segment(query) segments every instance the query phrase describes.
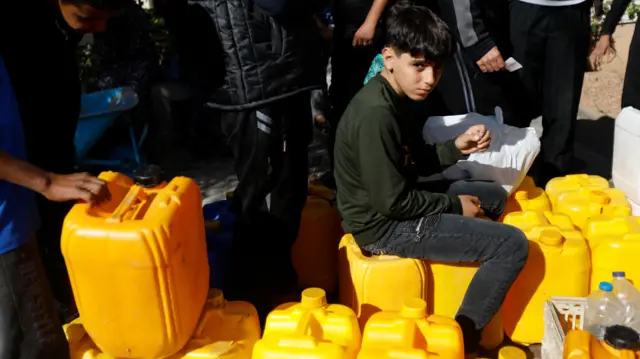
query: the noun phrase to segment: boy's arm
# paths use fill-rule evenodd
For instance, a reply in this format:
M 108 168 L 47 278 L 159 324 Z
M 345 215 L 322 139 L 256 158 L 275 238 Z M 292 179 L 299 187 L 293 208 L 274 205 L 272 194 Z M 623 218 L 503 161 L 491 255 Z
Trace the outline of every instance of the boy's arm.
M 358 159 L 361 178 L 370 198 L 372 207 L 384 216 L 398 220 L 407 220 L 440 213 L 449 213 L 462 214 L 461 202 L 458 197 L 444 194 L 432 193 L 411 188 L 397 167 L 406 159 L 398 140 L 399 129 L 390 112 L 372 108 L 369 114 L 360 114 L 368 117 L 367 125 L 360 128 L 358 139 Z
M 109 198 L 109 192 L 104 181 L 85 173 L 81 173 L 68 175 L 58 175 L 47 172 L 25 161 L 15 158 L 4 152 L 0 151 L 0 181 L 6 181 L 29 189 L 42 195 L 50 200 L 60 202 L 74 200 L 81 200 L 93 203 L 98 203 Z
M 375 35 L 376 28 L 379 21 L 386 7 L 388 0 L 374 0 L 364 22 L 356 32 L 352 44 L 354 46 L 365 46 L 371 44 Z
M 613 0 L 609 11 L 606 15 L 605 21 L 602 26 L 601 35 L 612 35 L 615 31 L 617 25 L 621 19 L 625 11 L 630 4 L 631 0 Z

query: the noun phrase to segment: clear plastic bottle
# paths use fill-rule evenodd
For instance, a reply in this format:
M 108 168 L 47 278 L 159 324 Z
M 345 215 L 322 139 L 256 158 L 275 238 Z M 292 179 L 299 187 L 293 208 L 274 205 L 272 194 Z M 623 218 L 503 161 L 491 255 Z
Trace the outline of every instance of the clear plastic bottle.
M 624 325 L 625 312 L 625 307 L 613 293 L 613 287 L 611 283 L 607 282 L 601 282 L 599 286 L 600 290 L 591 294 L 587 299 L 587 306 L 585 316 L 584 328 L 597 338 L 601 340 L 604 336 L 607 327 L 615 325 Z
M 632 283 L 627 280 L 625 276 L 625 272 L 613 272 L 613 279 L 612 283 L 614 295 L 618 298 L 625 308 L 625 312 L 624 325 L 638 331 L 640 330 L 640 313 L 638 313 L 638 309 L 640 306 L 640 292 L 634 287 Z

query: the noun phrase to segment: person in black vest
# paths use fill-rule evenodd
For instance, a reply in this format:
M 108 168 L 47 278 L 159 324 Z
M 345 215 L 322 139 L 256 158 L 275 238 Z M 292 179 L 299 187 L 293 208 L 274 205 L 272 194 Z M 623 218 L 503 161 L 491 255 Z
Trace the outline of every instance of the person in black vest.
M 294 293 L 297 286 L 297 277 L 290 258 L 292 247 L 297 237 L 303 207 L 307 198 L 308 169 L 307 150 L 312 132 L 310 92 L 323 87 L 325 71 L 320 51 L 321 38 L 312 16 L 327 5 L 312 1 L 280 0 L 215 0 L 194 2 L 204 8 L 213 20 L 224 58 L 224 82 L 214 91 L 207 105 L 220 111 L 223 130 L 228 136 L 239 181 L 233 197 L 233 209 L 237 216 L 234 246 L 232 287 L 227 289 L 228 296 L 253 301 L 261 312 L 271 310 L 270 306 L 282 301 L 275 299 Z

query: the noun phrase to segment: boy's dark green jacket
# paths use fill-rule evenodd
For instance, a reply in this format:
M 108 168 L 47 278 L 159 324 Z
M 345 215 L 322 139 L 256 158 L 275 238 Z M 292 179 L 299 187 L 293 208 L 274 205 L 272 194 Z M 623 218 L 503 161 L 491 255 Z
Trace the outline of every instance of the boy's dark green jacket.
M 453 140 L 430 147 L 424 143 L 420 122 L 414 119 L 416 114 L 415 102 L 399 95 L 382 75 L 377 75 L 368 82 L 353 99 L 344 114 L 338 126 L 334 150 L 335 158 L 335 176 L 338 188 L 337 198 L 345 232 L 354 234 L 357 243 L 361 246 L 372 243 L 382 238 L 390 228 L 393 221 L 403 221 L 441 213 L 463 213 L 459 197 L 419 190 L 417 185 L 419 176 L 429 176 L 455 163 L 462 157 Z

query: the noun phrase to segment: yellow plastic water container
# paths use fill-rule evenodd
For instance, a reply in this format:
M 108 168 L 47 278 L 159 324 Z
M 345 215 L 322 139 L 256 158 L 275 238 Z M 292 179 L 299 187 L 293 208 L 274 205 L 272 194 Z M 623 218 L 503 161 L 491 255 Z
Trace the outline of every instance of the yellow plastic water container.
M 429 283 L 427 304 L 429 312 L 438 315 L 454 318 L 463 300 L 468 287 L 479 267 L 478 263 L 469 263 L 451 264 L 432 262 L 428 262 L 429 276 Z M 502 310 L 500 310 L 486 327 L 483 332 L 480 344 L 484 349 L 493 349 L 498 347 L 504 340 L 504 331 L 502 315 Z
M 567 333 L 564 344 L 563 359 L 636 359 L 640 358 L 640 352 L 635 352 L 631 350 L 619 350 L 612 347 L 603 341 L 599 340 L 591 335 L 589 332 L 580 330 L 572 330 Z
M 576 230 L 576 229 L 571 219 L 567 214 L 557 213 L 547 211 L 543 212 L 533 211 L 524 211 L 522 212 L 516 212 L 508 214 L 503 221 L 504 224 L 508 224 L 519 228 L 524 231 L 530 230 L 531 228 L 539 226 L 554 226 L 561 230 L 566 231 Z
M 631 207 L 624 193 L 617 189 L 594 190 L 586 188 L 583 188 L 577 191 L 565 193 L 559 196 L 554 211 L 566 214 L 570 216 L 575 226 L 582 230 L 586 224 L 587 220 L 591 217 L 603 215 L 613 217 L 625 217 L 631 215 Z
M 584 297 L 589 294 L 589 277 L 590 267 L 589 250 L 586 242 L 581 233 L 575 230 L 563 230 L 552 225 L 541 225 L 523 229 L 529 241 L 529 255 L 524 268 L 510 289 L 503 305 L 503 313 L 505 332 L 514 342 L 529 344 L 542 342 L 544 331 L 544 303 L 553 296 Z
M 506 203 L 505 209 L 499 220 L 501 223 L 506 215 L 510 213 L 524 211 L 551 211 L 551 206 L 549 200 L 545 192 L 542 188 L 536 187 L 532 177 L 526 176 L 523 182 L 516 192 L 510 196 Z
M 501 348 L 498 353 L 498 359 L 527 359 L 527 355 L 526 354 L 523 350 L 513 346 L 506 346 L 502 348 Z
M 340 303 L 353 309 L 358 317 L 360 325 L 363 329 L 370 316 L 379 311 L 400 311 L 406 299 L 411 298 L 427 299 L 427 270 L 423 260 L 402 258 L 385 255 L 371 255 L 362 252 L 351 234 L 345 234 L 340 244 L 340 276 L 339 287 Z
M 333 193 L 329 188 L 318 186 L 310 186 L 307 201 L 303 210 L 298 238 L 292 249 L 292 261 L 297 272 L 300 287 L 319 287 L 331 294 L 337 290 L 338 275 L 338 246 L 343 232 L 341 226 L 341 218 L 336 207 Z
M 194 334 L 183 349 L 171 356 L 163 359 L 250 359 L 255 342 L 260 339 L 260 327 L 256 310 L 249 302 L 227 302 L 220 290 L 212 289 Z M 71 359 L 115 359 L 115 358 L 102 353 L 85 331 L 81 320 L 77 319 L 64 327 L 70 347 Z
M 310 288 L 302 291 L 302 299 L 300 303 L 288 303 L 279 306 L 268 315 L 263 336 L 255 345 L 252 358 L 257 359 L 285 358 L 292 359 L 355 359 L 361 344 L 361 334 L 356 315 L 350 308 L 337 304 L 327 304 L 325 291 L 319 288 Z
M 631 281 L 636 287 L 640 287 L 640 267 L 638 263 L 640 259 L 640 217 L 611 218 L 602 216 L 590 219 L 584 229 L 584 234 L 588 241 L 591 251 L 592 270 L 591 281 L 591 290 L 597 290 L 599 281 L 610 281 L 613 271 L 624 271 L 627 279 Z
M 153 173 L 140 179 L 139 186 L 122 174 L 105 172 L 98 177 L 105 181 L 111 193 L 111 200 L 93 208 L 85 203 L 76 204 L 65 218 L 61 244 L 74 295 L 84 328 L 103 353 L 119 358 L 160 358 L 175 354 L 186 345 L 195 330 L 207 299 L 209 273 L 200 190 L 192 179 L 177 177 L 167 184 L 153 179 Z
M 393 358 L 414 359 L 445 358 L 456 359 L 464 359 L 464 345 L 461 331 L 457 322 L 451 318 L 434 315 L 427 315 L 427 303 L 421 298 L 408 298 L 400 311 L 384 311 L 374 314 L 367 323 L 364 331 L 361 349 L 357 359 L 389 359 Z
M 561 194 L 569 192 L 576 192 L 582 188 L 593 189 L 595 190 L 600 189 L 609 189 L 610 187 L 609 182 L 603 177 L 584 174 L 577 174 L 573 175 L 570 175 L 563 177 L 554 178 L 548 182 L 545 189 L 554 211 L 557 199 Z

